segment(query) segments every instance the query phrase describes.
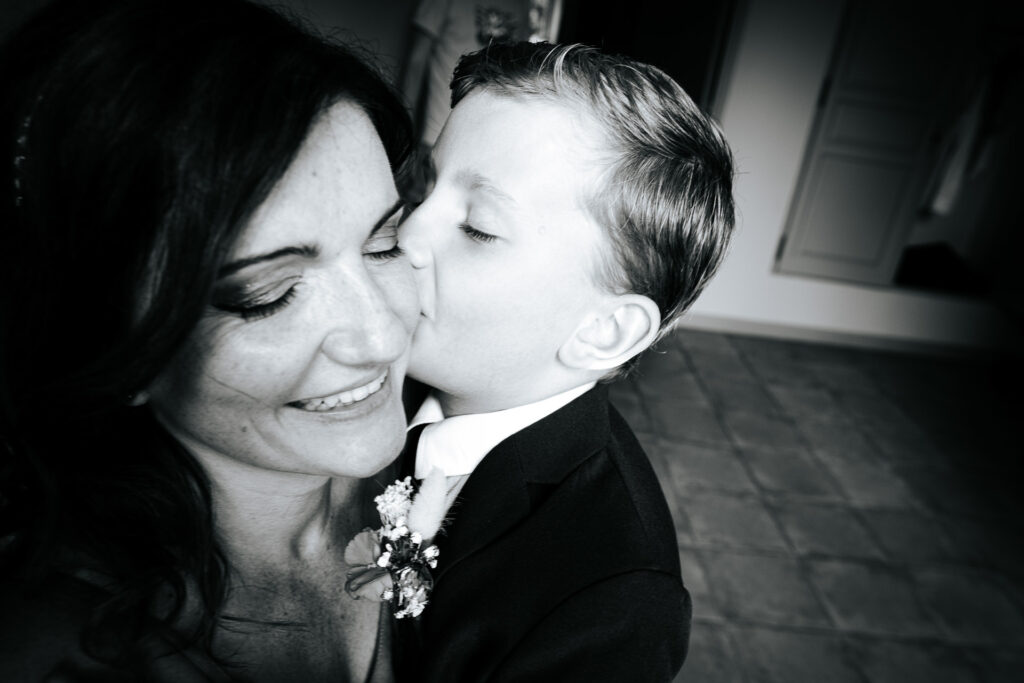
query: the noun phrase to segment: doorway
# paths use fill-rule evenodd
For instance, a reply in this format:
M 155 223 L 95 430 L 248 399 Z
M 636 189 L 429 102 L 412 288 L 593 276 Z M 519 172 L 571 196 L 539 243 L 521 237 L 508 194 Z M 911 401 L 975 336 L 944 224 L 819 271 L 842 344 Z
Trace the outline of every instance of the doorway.
M 989 296 L 994 273 L 993 246 L 1004 241 L 1009 205 L 996 191 L 1013 172 L 999 136 L 1012 136 L 1019 127 L 1007 112 L 1019 108 L 1020 74 L 1020 20 L 1002 15 L 997 4 L 975 3 L 968 11 L 962 3 L 938 2 L 925 6 L 909 0 L 887 1 L 870 0 L 848 3 L 832 60 L 818 99 L 818 109 L 783 236 L 776 254 L 775 271 L 885 287 L 900 287 L 967 296 Z

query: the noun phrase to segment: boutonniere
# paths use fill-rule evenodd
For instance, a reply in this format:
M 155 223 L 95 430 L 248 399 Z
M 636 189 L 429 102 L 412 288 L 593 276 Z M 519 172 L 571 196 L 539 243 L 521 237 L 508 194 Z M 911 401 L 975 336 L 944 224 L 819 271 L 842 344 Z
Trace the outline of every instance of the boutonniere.
M 418 617 L 427 604 L 434 583 L 430 570 L 437 566 L 438 548 L 430 543 L 441 526 L 446 510 L 446 478 L 441 470 L 434 468 L 421 485 L 418 493 L 414 497 L 410 476 L 390 485 L 374 500 L 383 526 L 377 529 L 365 529 L 352 539 L 346 547 L 344 559 L 351 568 L 347 573 L 346 590 L 351 597 L 390 602 L 395 618 Z

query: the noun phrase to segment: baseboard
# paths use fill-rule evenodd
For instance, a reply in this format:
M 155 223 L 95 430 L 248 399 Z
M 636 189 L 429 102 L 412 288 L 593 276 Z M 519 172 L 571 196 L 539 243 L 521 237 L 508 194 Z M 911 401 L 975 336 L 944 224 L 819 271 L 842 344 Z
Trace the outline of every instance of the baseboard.
M 777 339 L 876 350 L 954 357 L 975 357 L 1015 351 L 1012 347 L 1005 348 L 960 346 L 915 340 L 840 332 L 829 330 L 793 326 L 696 314 L 687 314 L 675 324 L 675 329 L 688 329 Z

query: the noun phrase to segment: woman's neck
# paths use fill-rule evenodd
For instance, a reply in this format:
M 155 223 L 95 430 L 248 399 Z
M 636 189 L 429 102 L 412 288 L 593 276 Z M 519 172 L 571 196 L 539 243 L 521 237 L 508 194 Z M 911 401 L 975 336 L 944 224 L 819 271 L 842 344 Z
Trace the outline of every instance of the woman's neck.
M 338 541 L 354 534 L 371 520 L 362 518 L 367 505 L 366 481 L 357 479 L 320 477 L 266 470 L 233 461 L 204 462 L 211 482 L 215 528 L 233 570 L 244 576 L 254 571 L 281 570 L 297 564 L 309 564 L 329 554 L 333 557 L 343 551 L 344 543 Z

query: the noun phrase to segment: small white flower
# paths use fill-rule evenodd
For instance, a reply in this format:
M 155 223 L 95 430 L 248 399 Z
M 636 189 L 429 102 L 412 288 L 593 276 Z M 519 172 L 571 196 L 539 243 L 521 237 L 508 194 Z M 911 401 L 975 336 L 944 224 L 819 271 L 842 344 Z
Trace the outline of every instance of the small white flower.
M 422 542 L 422 535 L 418 532 L 413 531 L 411 535 L 410 539 L 413 544 L 420 545 Z
M 424 556 L 428 559 L 432 559 L 438 557 L 439 551 L 436 545 L 432 545 L 423 550 Z
M 397 540 L 402 537 L 408 535 L 409 531 L 408 527 L 401 525 L 391 530 L 388 534 L 388 536 L 392 541 Z
M 376 561 L 377 565 L 382 568 L 386 568 L 389 564 L 391 555 L 390 551 L 384 551 Z
M 411 505 L 412 488 L 411 477 L 407 477 L 402 481 L 397 481 L 385 488 L 384 492 L 376 497 L 375 501 L 379 514 L 386 525 L 397 525 L 403 523 Z

